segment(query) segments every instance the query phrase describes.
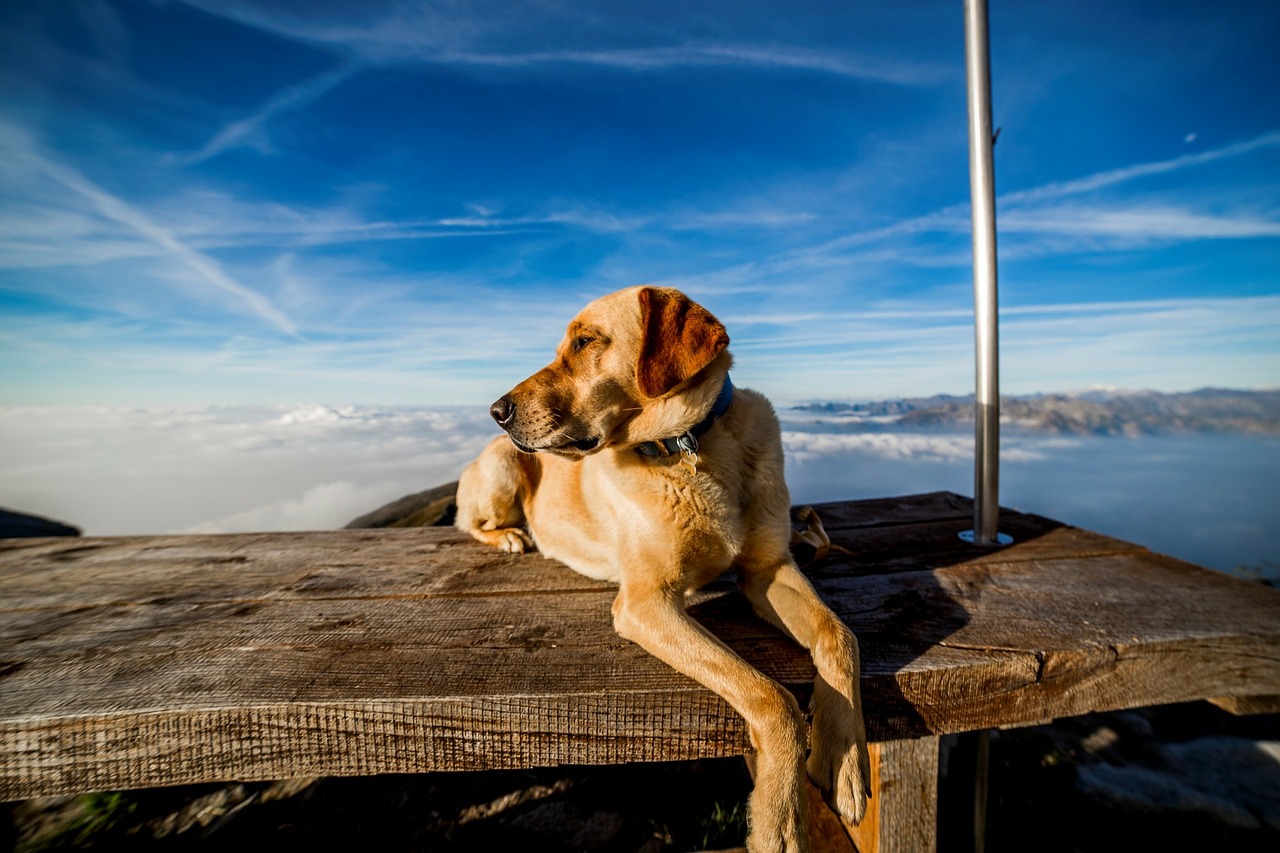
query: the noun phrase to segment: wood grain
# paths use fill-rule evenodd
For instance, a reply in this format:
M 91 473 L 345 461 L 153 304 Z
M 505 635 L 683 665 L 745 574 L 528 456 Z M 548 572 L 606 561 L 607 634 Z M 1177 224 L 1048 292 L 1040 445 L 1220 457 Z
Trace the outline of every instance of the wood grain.
M 615 635 L 609 622 L 614 590 L 536 555 L 501 555 L 448 528 L 0 541 L 0 798 L 219 780 L 681 759 L 746 752 L 745 727 L 722 701 Z M 1280 593 L 1044 518 L 1005 511 L 1000 527 L 1018 531 L 1019 541 L 1004 549 L 974 549 L 955 537 L 971 521 L 971 501 L 945 493 L 819 507 L 833 539 L 853 552 L 812 568 L 814 585 L 860 637 L 868 730 L 876 741 L 896 741 L 983 728 L 1019 726 L 1078 713 L 1212 697 L 1220 700 L 1280 694 Z M 731 582 L 720 581 L 690 599 L 690 613 L 745 658 L 807 700 L 813 670 L 806 654 L 754 616 Z

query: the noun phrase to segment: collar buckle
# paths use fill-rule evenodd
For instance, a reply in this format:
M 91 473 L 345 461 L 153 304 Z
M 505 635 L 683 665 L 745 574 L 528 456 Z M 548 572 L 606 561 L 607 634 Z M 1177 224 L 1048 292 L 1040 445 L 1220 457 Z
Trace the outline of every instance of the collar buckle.
M 681 454 L 681 464 L 688 465 L 692 473 L 696 473 L 699 447 L 697 437 L 707 432 L 718 418 L 726 412 L 732 402 L 733 394 L 733 385 L 726 374 L 721 390 L 712 408 L 705 418 L 685 433 L 676 437 L 644 442 L 636 446 L 637 452 L 646 457 L 662 457 Z

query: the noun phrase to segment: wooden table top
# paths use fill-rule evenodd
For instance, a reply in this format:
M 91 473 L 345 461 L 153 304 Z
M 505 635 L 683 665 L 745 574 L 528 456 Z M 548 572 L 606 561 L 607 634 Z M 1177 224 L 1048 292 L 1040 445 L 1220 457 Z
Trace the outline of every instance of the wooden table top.
M 536 555 L 511 556 L 484 548 L 451 528 L 286 533 L 9 540 L 0 542 L 0 798 L 210 781 L 684 759 L 746 752 L 745 726 L 723 701 L 613 634 L 610 617 L 613 589 Z M 1016 542 L 1002 549 L 975 548 L 956 536 L 972 522 L 971 501 L 948 493 L 819 505 L 827 531 L 854 555 L 833 555 L 806 572 L 860 639 L 868 730 L 875 741 L 1026 724 L 1093 711 L 1206 698 L 1280 695 L 1280 592 L 1150 552 L 1142 547 L 1031 515 L 1005 511 L 1000 525 Z M 690 612 L 748 660 L 805 698 L 813 672 L 805 654 L 756 617 L 731 582 L 721 581 L 691 599 Z

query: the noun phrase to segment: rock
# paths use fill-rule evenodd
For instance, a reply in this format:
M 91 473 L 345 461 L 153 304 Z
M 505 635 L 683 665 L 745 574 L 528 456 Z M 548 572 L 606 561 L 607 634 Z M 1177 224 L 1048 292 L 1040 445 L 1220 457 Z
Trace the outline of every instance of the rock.
M 63 523 L 36 516 L 0 508 L 0 538 L 22 538 L 56 536 L 81 536 L 80 529 Z
M 1079 785 L 1084 793 L 1112 806 L 1151 812 L 1177 812 L 1209 818 L 1225 826 L 1280 831 L 1280 742 L 1220 735 L 1180 742 L 1156 744 L 1157 761 L 1149 765 L 1096 765 L 1080 767 Z
M 1154 814 L 1178 813 L 1206 817 L 1227 826 L 1246 829 L 1259 829 L 1262 825 L 1248 810 L 1223 794 L 1202 790 L 1180 775 L 1142 766 L 1121 766 L 1098 764 L 1081 766 L 1078 780 L 1079 789 L 1090 799 L 1111 810 L 1148 812 Z
M 610 812 L 598 812 L 586 814 L 572 803 L 551 802 L 537 806 L 514 819 L 512 826 L 529 833 L 548 846 L 585 851 L 603 849 L 616 839 L 624 827 L 624 819 L 620 815 Z
M 1212 793 L 1248 810 L 1255 819 L 1275 832 L 1280 832 L 1280 741 L 1224 736 L 1198 738 L 1187 742 L 1161 745 L 1158 750 L 1168 768 L 1195 788 Z
M 390 528 L 438 526 L 449 526 L 453 524 L 456 508 L 454 499 L 458 485 L 457 481 L 405 496 L 360 517 L 345 525 L 345 529 Z

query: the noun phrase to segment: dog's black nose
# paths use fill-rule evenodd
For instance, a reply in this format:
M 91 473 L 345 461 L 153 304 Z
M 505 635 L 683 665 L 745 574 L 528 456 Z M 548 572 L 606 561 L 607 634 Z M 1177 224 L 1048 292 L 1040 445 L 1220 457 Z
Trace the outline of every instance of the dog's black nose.
M 494 420 L 500 425 L 505 426 L 510 422 L 515 413 L 515 405 L 509 396 L 503 396 L 491 406 L 490 413 Z

